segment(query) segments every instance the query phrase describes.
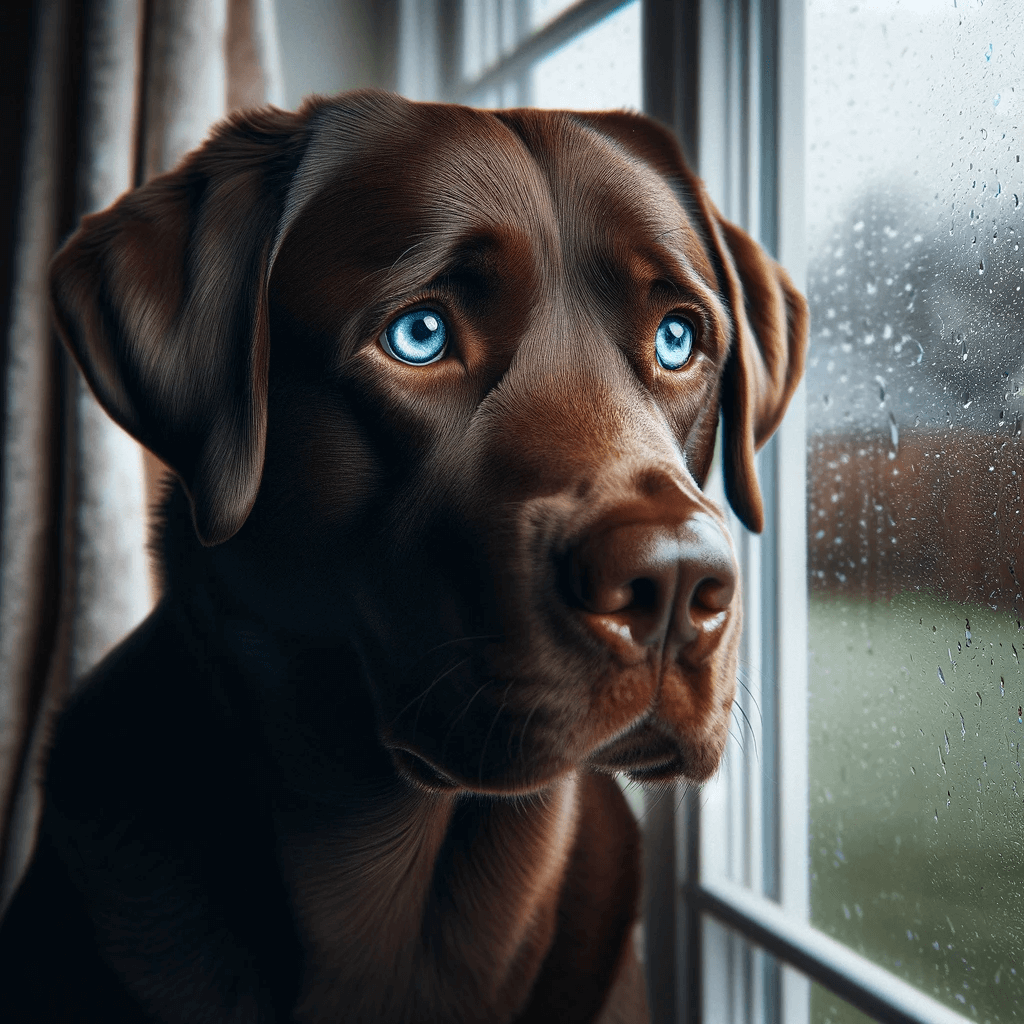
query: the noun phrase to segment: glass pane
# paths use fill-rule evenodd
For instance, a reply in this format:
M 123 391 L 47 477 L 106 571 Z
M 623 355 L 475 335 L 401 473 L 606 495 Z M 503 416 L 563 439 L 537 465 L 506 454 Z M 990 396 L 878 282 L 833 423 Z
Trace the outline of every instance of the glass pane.
M 531 74 L 531 103 L 537 107 L 581 109 L 641 108 L 642 101 L 640 3 L 636 0 L 608 16 L 537 64 Z
M 810 1024 L 874 1024 L 874 1019 L 864 1014 L 831 992 L 816 983 L 810 983 Z
M 808 373 L 811 907 L 813 923 L 968 1016 L 994 1022 L 1018 1019 L 1024 996 L 1020 905 L 1024 896 L 1024 782 L 1018 753 L 1024 727 L 1024 678 L 1021 674 L 1024 554 L 1022 422 L 1024 418 L 1024 254 L 1019 249 L 1024 188 L 1020 123 L 1024 59 L 1024 20 L 1016 0 L 916 0 L 912 2 L 807 0 L 808 222 L 812 343 Z
M 701 923 L 702 959 L 702 1021 L 706 1024 L 775 1024 L 806 1019 L 807 998 L 805 985 L 796 995 L 796 1000 L 789 994 L 789 1005 L 785 1005 L 787 993 L 783 991 L 784 968 L 773 956 L 710 916 L 705 916 Z
M 474 79 L 511 50 L 529 33 L 530 0 L 462 0 L 462 75 L 465 80 Z
M 529 0 L 529 21 L 531 29 L 535 30 L 544 26 L 577 2 L 577 0 Z

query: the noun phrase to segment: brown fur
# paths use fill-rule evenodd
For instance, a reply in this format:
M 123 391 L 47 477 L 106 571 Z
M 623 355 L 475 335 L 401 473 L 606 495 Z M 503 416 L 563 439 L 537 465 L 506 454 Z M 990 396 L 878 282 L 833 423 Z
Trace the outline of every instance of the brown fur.
M 724 411 L 727 493 L 748 526 L 762 522 L 752 455 L 779 421 L 802 369 L 806 307 L 779 267 L 715 211 L 667 132 L 639 115 L 469 110 L 369 92 L 234 116 L 178 168 L 86 220 L 53 262 L 53 299 L 61 332 L 105 409 L 176 472 L 161 542 L 166 591 L 154 614 L 92 673 L 56 729 L 39 850 L 0 933 L 0 991 L 19 1020 L 584 1022 L 644 1019 L 642 980 L 631 946 L 639 882 L 637 828 L 609 772 L 624 771 L 637 782 L 708 778 L 719 764 L 734 693 L 739 620 L 737 574 L 721 511 L 703 493 L 720 409 Z M 450 347 L 439 362 L 413 367 L 391 358 L 377 341 L 394 317 L 424 303 L 444 314 Z M 654 334 L 666 313 L 686 315 L 697 331 L 693 357 L 669 372 L 654 360 Z

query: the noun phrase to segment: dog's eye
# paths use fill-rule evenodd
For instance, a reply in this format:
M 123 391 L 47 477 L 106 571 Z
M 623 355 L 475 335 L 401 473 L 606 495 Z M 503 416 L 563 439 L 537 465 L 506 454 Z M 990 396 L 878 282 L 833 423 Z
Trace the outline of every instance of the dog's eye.
M 440 314 L 430 309 L 420 309 L 403 315 L 392 322 L 381 335 L 380 342 L 385 351 L 396 360 L 412 365 L 425 365 L 440 358 L 446 346 L 446 326 Z
M 694 332 L 691 323 L 679 315 L 671 314 L 663 319 L 657 330 L 655 338 L 655 348 L 658 361 L 664 368 L 671 370 L 679 369 L 689 360 L 693 346 Z

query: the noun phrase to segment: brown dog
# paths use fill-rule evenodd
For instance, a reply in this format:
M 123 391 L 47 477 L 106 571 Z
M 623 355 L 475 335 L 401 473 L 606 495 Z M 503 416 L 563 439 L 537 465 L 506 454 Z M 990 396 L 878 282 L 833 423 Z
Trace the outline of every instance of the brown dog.
M 720 761 L 733 699 L 740 614 L 735 562 L 720 511 L 703 492 L 721 412 L 726 488 L 735 511 L 755 530 L 762 522 L 753 453 L 777 425 L 802 370 L 806 308 L 784 273 L 743 232 L 721 220 L 665 130 L 637 114 L 470 110 L 367 92 L 233 117 L 179 167 L 86 220 L 53 262 L 53 296 L 61 332 L 107 412 L 176 471 L 162 543 L 166 590 L 157 610 L 94 671 L 60 721 L 47 772 L 45 817 L 37 852 L 0 939 L 0 989 L 10 1020 L 397 1022 L 633 1021 L 645 1018 L 642 984 L 629 941 L 638 895 L 638 831 L 611 773 L 646 782 L 708 779 Z

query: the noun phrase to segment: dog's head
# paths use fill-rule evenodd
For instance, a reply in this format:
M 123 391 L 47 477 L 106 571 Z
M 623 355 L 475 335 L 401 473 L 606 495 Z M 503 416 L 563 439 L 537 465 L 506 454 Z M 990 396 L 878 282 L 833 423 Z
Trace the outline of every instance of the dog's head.
M 296 115 L 263 110 L 232 118 L 183 164 L 86 221 L 53 262 L 53 295 L 61 332 L 98 397 L 112 417 L 174 469 L 186 493 L 212 573 L 268 632 L 300 638 L 335 661 L 339 691 L 350 684 L 337 651 L 350 652 L 375 709 L 377 735 L 401 770 L 424 784 L 502 793 L 529 790 L 579 766 L 628 771 L 635 779 L 707 778 L 718 765 L 733 699 L 740 622 L 737 568 L 722 513 L 704 493 L 720 417 L 726 494 L 739 517 L 755 531 L 763 521 L 753 455 L 778 424 L 802 370 L 807 312 L 784 272 L 743 233 L 720 218 L 666 130 L 640 115 L 519 110 L 487 112 L 367 92 L 308 102 Z

